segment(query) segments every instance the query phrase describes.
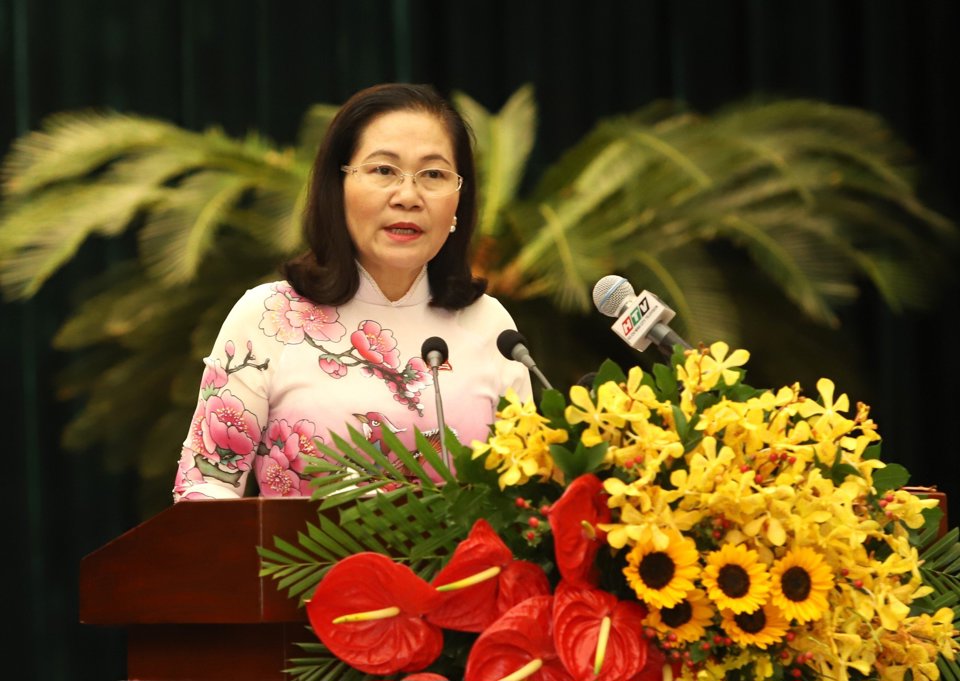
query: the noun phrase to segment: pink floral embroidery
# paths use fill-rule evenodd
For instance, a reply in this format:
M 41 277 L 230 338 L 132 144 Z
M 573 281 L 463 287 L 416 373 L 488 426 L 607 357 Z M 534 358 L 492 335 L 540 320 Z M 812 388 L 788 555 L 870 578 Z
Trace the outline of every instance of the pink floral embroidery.
M 267 336 L 274 336 L 281 342 L 287 344 L 299 344 L 307 336 L 316 341 L 339 341 L 346 333 L 346 329 L 339 321 L 339 315 L 335 307 L 324 305 L 317 305 L 299 296 L 291 287 L 277 284 L 273 287 L 274 293 L 264 302 L 266 309 L 261 319 L 260 327 Z
M 322 357 L 319 360 L 319 365 L 322 370 L 333 378 L 337 379 L 341 378 L 347 374 L 347 367 L 341 362 L 335 359 L 331 359 Z
M 306 461 L 300 456 L 318 457 L 319 453 L 314 443 L 314 439 L 324 441 L 322 437 L 315 436 L 315 424 L 307 420 L 299 420 L 291 426 L 286 419 L 270 421 L 264 439 L 264 443 L 267 447 L 280 448 L 284 453 L 292 469 L 298 473 L 302 473 L 306 465 Z
M 393 335 L 392 331 L 383 329 L 380 324 L 372 320 L 366 320 L 360 324 L 359 329 L 351 334 L 350 341 L 364 359 L 374 364 L 381 365 L 391 368 L 399 367 L 399 352 L 397 348 L 397 342 Z
M 201 401 L 195 414 L 193 428 L 194 442 L 199 438 L 201 446 L 196 448 L 197 452 L 214 462 L 222 462 L 232 469 L 249 470 L 249 464 L 243 459 L 254 451 L 261 434 L 259 422 L 255 414 L 245 409 L 243 402 L 228 390 L 224 390 L 221 394 L 210 397 L 207 401 Z
M 302 455 L 317 457 L 318 453 L 314 443 L 315 424 L 306 420 L 299 420 L 291 426 L 285 419 L 269 422 L 263 444 L 270 449 L 256 458 L 255 467 L 262 495 L 267 497 L 278 496 L 310 496 L 309 480 L 302 475 L 306 464 Z
M 406 390 L 413 393 L 418 393 L 422 391 L 433 384 L 432 376 L 427 365 L 421 357 L 413 357 L 408 360 L 402 375 L 403 375 Z
M 204 479 L 202 474 L 197 467 L 194 458 L 194 452 L 184 447 L 179 463 L 174 486 L 174 493 L 179 496 L 185 495 L 192 486 L 204 483 Z
M 227 384 L 228 378 L 227 372 L 222 366 L 219 360 L 214 360 L 213 366 L 206 365 L 201 381 L 201 391 L 202 395 L 205 399 L 216 393 Z
M 260 485 L 261 495 L 265 497 L 290 496 L 301 496 L 301 483 L 304 482 L 297 473 L 290 468 L 291 463 L 286 451 L 274 445 L 266 455 L 258 456 L 255 463 L 257 479 Z

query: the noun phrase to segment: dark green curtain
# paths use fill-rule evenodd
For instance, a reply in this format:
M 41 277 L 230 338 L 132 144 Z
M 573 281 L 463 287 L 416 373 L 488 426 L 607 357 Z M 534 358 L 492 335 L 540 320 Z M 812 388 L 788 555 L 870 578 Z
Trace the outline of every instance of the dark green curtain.
M 282 143 L 293 143 L 300 116 L 314 102 L 339 102 L 358 88 L 389 79 L 431 82 L 443 91 L 463 90 L 490 108 L 498 108 L 519 85 L 534 82 L 540 107 L 539 134 L 531 168 L 533 178 L 603 116 L 628 111 L 658 98 L 678 98 L 703 111 L 752 95 L 808 97 L 875 110 L 917 151 L 924 200 L 956 221 L 959 143 L 953 92 L 958 83 L 960 4 L 953 1 L 881 0 L 612 0 L 586 3 L 581 0 L 431 2 L 427 0 L 152 0 L 0 0 L 0 153 L 49 114 L 66 109 L 104 107 L 165 118 L 194 129 L 216 124 L 237 135 L 254 128 Z M 137 478 L 128 471 L 106 469 L 96 452 L 64 453 L 57 440 L 73 406 L 56 398 L 55 377 L 64 360 L 48 345 L 84 278 L 130 251 L 130 242 L 93 243 L 32 302 L 1 304 L 0 362 L 9 425 L 4 444 L 6 468 L 4 555 L 5 677 L 23 679 L 110 679 L 124 675 L 123 642 L 119 633 L 77 625 L 77 568 L 81 557 L 139 522 Z M 957 285 L 944 291 L 942 309 L 923 315 L 891 316 L 869 297 L 844 314 L 845 332 L 815 337 L 828 366 L 833 341 L 855 344 L 865 395 L 852 395 L 873 405 L 891 457 L 909 465 L 918 484 L 938 484 L 954 497 L 954 525 L 960 503 L 955 447 L 949 428 L 953 421 L 953 384 L 960 375 L 954 347 Z

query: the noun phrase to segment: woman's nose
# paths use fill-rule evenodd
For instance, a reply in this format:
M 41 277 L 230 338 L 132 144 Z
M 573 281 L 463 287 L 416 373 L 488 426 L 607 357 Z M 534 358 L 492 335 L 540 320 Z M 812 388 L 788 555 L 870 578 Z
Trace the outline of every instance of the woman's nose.
M 422 205 L 423 200 L 418 187 L 413 177 L 409 176 L 403 176 L 400 183 L 395 186 L 391 198 L 391 203 L 402 205 L 408 208 Z

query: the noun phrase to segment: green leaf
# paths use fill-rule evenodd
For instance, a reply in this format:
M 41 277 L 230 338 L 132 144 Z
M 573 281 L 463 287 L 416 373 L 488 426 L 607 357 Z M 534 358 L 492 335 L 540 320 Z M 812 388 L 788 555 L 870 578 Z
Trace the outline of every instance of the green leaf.
M 622 368 L 615 362 L 609 359 L 605 359 L 601 364 L 598 370 L 595 378 L 593 384 L 594 389 L 598 388 L 599 386 L 611 381 L 618 384 L 626 383 L 627 377 Z
M 677 402 L 679 397 L 678 388 L 678 384 L 673 370 L 665 365 L 661 364 L 655 364 L 652 371 L 654 375 L 657 388 L 658 397 L 662 400 L 668 400 L 673 402 Z
M 556 466 L 563 472 L 565 481 L 569 482 L 586 473 L 593 472 L 602 464 L 604 457 L 609 446 L 609 442 L 602 442 L 591 447 L 584 446 L 582 441 L 578 441 L 574 451 L 570 451 L 567 447 L 557 444 L 550 444 L 550 454 Z
M 442 460 L 439 454 L 427 438 L 422 433 L 419 429 L 415 429 L 415 439 L 418 451 L 423 457 L 426 463 L 430 465 L 443 479 L 445 484 L 456 484 L 456 478 L 447 463 Z M 448 428 L 444 434 L 446 438 L 445 442 L 448 448 L 448 454 L 452 460 L 454 456 L 453 451 L 459 444 L 453 431 Z
M 553 424 L 566 424 L 564 413 L 566 406 L 566 402 L 562 393 L 555 389 L 549 389 L 543 391 L 541 396 L 540 409 L 541 414 L 550 420 Z
M 878 495 L 881 495 L 890 490 L 897 489 L 904 486 L 908 482 L 910 475 L 908 470 L 900 464 L 892 463 L 888 463 L 882 468 L 876 469 L 873 473 L 873 483 Z

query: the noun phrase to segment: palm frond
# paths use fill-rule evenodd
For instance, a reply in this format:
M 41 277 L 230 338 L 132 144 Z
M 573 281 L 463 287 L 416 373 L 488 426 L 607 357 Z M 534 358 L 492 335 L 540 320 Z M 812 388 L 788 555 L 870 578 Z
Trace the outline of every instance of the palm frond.
M 140 245 L 144 261 L 153 277 L 168 286 L 186 283 L 193 278 L 208 252 L 215 244 L 216 229 L 224 224 L 229 213 L 251 185 L 247 178 L 213 173 L 200 173 L 189 178 L 182 184 L 174 200 L 166 203 L 162 210 L 150 218 L 147 225 L 140 233 Z
M 190 134 L 169 123 L 144 117 L 88 111 L 56 114 L 46 119 L 39 130 L 27 134 L 15 141 L 2 169 L 4 194 L 19 199 L 48 185 L 85 176 L 110 162 L 135 150 L 150 148 L 181 147 Z
M 12 204 L 0 220 L 0 280 L 5 294 L 13 298 L 30 298 L 58 270 L 76 255 L 81 245 L 92 235 L 114 236 L 123 231 L 139 211 L 159 203 L 166 194 L 163 189 L 141 185 L 111 183 L 102 185 L 72 185 L 27 201 Z
M 329 125 L 339 109 L 337 105 L 323 104 L 316 104 L 309 107 L 301 122 L 297 142 L 297 152 L 307 163 L 312 161 L 325 135 Z
M 288 662 L 293 666 L 283 670 L 297 681 L 372 681 L 378 677 L 369 676 L 351 668 L 332 654 L 322 643 L 317 642 L 295 643 L 307 656 L 291 658 Z
M 513 200 L 520 183 L 534 140 L 534 130 L 536 123 L 536 106 L 532 85 L 526 85 L 516 91 L 497 114 L 492 115 L 465 93 L 454 93 L 453 98 L 454 104 L 467 121 L 474 133 L 477 144 L 476 151 L 481 201 L 477 234 L 483 236 L 495 236 L 499 231 L 501 209 Z

